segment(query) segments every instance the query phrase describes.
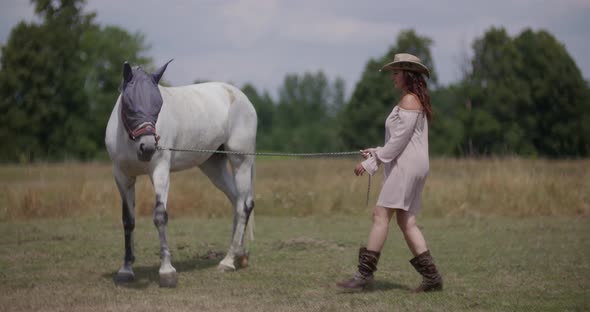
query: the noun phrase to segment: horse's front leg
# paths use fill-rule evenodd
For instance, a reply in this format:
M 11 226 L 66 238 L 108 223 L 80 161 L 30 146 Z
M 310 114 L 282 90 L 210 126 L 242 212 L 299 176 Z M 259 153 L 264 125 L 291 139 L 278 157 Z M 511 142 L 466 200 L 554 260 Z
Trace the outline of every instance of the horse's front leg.
M 133 262 L 135 261 L 134 250 L 133 233 L 135 225 L 134 207 L 135 205 L 135 187 L 136 177 L 130 177 L 124 174 L 121 170 L 114 166 L 113 171 L 115 179 L 122 201 L 122 221 L 124 229 L 125 250 L 124 263 L 116 275 L 115 281 L 119 283 L 127 283 L 133 281 L 135 277 L 132 267 Z
M 166 205 L 169 188 L 170 173 L 168 165 L 160 165 L 155 168 L 150 177 L 156 194 L 156 201 L 153 220 L 159 234 L 160 244 L 160 251 L 161 265 L 159 270 L 160 282 L 159 280 L 160 287 L 176 287 L 177 281 L 177 274 L 175 269 L 171 263 L 171 255 L 168 244 L 166 234 L 166 228 L 168 221 L 168 217 Z

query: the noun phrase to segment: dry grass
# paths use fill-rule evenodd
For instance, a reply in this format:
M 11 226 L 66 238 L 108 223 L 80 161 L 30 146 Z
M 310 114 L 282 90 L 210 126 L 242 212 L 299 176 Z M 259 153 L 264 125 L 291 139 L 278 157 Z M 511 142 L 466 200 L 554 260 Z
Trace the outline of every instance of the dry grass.
M 511 158 L 507 159 L 432 159 L 431 172 L 424 193 L 424 214 L 428 216 L 470 216 L 497 215 L 522 217 L 531 216 L 590 216 L 590 160 L 551 161 Z M 120 213 L 120 202 L 109 164 L 91 164 L 67 163 L 63 164 L 39 164 L 31 166 L 0 166 L 0 221 L 18 220 L 36 218 L 99 216 L 119 217 Z M 366 177 L 358 178 L 351 173 L 356 159 L 263 159 L 257 161 L 256 194 L 256 210 L 258 215 L 295 216 L 346 214 L 365 214 Z M 229 202 L 198 169 L 173 174 L 168 206 L 171 217 L 187 216 L 206 217 L 225 217 L 233 214 Z M 154 194 L 148 178 L 144 176 L 138 179 L 136 209 L 138 216 L 151 216 L 154 203 Z M 371 201 L 373 205 L 379 191 L 381 176 L 373 178 Z
M 510 158 L 508 159 L 489 159 L 483 160 L 465 159 L 461 160 L 441 159 L 433 161 L 431 167 L 431 175 L 425 191 L 425 207 L 432 213 L 438 216 L 458 215 L 465 216 L 496 215 L 524 217 L 529 216 L 590 216 L 590 160 L 567 160 L 557 161 Z

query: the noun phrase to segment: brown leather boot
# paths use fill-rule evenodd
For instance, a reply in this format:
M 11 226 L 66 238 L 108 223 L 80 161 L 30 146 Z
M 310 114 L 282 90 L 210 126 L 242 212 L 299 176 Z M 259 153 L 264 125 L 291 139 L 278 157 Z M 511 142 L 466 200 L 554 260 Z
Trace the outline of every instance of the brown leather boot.
M 443 282 L 442 278 L 438 272 L 431 255 L 428 250 L 410 260 L 410 262 L 416 270 L 423 278 L 422 282 L 418 287 L 412 291 L 416 293 L 422 292 L 437 291 L 443 290 Z
M 359 249 L 359 258 L 358 271 L 354 274 L 352 278 L 337 283 L 337 286 L 346 290 L 351 291 L 360 291 L 364 289 L 372 283 L 373 279 L 373 274 L 377 269 L 377 264 L 380 256 L 380 252 L 377 252 L 368 250 L 364 247 Z

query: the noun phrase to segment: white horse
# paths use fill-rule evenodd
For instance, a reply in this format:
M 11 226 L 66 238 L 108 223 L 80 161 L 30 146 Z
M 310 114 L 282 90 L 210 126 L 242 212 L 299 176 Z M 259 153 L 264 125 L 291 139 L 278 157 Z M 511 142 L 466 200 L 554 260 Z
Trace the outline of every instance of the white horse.
M 122 199 L 122 214 L 125 242 L 125 252 L 124 263 L 116 275 L 116 282 L 128 282 L 134 280 L 132 265 L 135 259 L 133 244 L 135 193 L 136 176 L 148 174 L 156 192 L 153 220 L 159 234 L 161 265 L 159 271 L 161 287 L 175 287 L 177 282 L 177 273 L 171 262 L 171 256 L 166 237 L 166 228 L 168 217 L 166 204 L 169 190 L 170 172 L 198 166 L 229 199 L 234 207 L 234 215 L 232 241 L 226 256 L 217 267 L 224 271 L 237 269 L 246 255 L 244 244 L 244 232 L 254 205 L 253 190 L 254 168 L 254 156 L 239 154 L 225 154 L 178 152 L 158 149 L 158 146 L 187 149 L 222 150 L 249 153 L 255 152 L 257 116 L 252 104 L 239 89 L 225 83 L 207 83 L 178 87 L 164 87 L 157 85 L 170 61 L 152 74 L 148 74 L 140 67 L 133 68 L 125 61 L 123 68 L 123 84 L 122 91 L 114 107 L 106 129 L 105 143 L 113 165 L 113 174 Z M 229 160 L 231 171 L 227 166 Z

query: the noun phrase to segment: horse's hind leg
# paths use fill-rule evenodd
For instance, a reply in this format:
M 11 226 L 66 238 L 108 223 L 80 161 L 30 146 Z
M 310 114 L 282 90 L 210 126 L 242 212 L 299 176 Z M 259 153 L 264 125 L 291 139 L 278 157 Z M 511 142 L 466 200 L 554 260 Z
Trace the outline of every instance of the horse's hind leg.
M 246 256 L 246 251 L 244 247 L 244 237 L 245 231 L 250 215 L 254 209 L 253 186 L 253 176 L 254 156 L 230 155 L 229 157 L 234 173 L 234 179 L 237 190 L 237 198 L 234 207 L 234 228 L 232 240 L 228 253 L 224 259 L 219 263 L 219 268 L 225 270 L 235 270 L 236 257 L 242 257 Z
M 113 172 L 122 201 L 122 220 L 124 229 L 125 247 L 125 251 L 124 264 L 119 270 L 115 278 L 116 283 L 125 283 L 133 281 L 135 277 L 132 269 L 132 265 L 135 259 L 134 252 L 133 232 L 135 225 L 134 209 L 135 201 L 135 177 L 129 177 L 123 173 L 117 167 L 113 167 Z
M 177 274 L 175 269 L 171 263 L 171 255 L 168 244 L 166 234 L 166 228 L 168 221 L 168 216 L 166 207 L 169 188 L 170 175 L 168 165 L 160 164 L 155 168 L 150 176 L 156 195 L 156 205 L 155 205 L 153 221 L 158 230 L 160 241 L 160 251 L 161 265 L 159 270 L 160 282 L 159 280 L 160 287 L 176 287 L 177 281 Z
M 205 173 L 215 186 L 223 192 L 231 202 L 232 206 L 235 206 L 236 196 L 237 198 L 237 192 L 234 180 L 228 167 L 228 159 L 226 155 L 218 154 L 214 154 L 205 162 L 199 166 L 202 172 Z

